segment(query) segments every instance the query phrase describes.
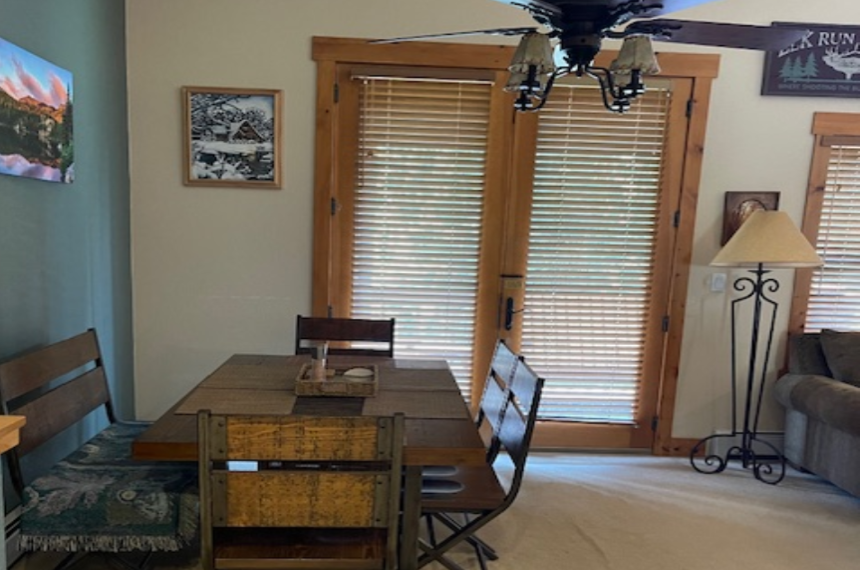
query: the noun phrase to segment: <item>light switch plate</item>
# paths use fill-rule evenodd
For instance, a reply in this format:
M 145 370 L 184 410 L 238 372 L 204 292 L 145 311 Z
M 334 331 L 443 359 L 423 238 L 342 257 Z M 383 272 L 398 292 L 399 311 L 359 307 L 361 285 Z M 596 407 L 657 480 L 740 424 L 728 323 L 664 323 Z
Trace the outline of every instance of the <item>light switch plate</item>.
M 724 273 L 712 273 L 710 279 L 710 290 L 713 292 L 723 292 L 725 291 L 727 275 Z

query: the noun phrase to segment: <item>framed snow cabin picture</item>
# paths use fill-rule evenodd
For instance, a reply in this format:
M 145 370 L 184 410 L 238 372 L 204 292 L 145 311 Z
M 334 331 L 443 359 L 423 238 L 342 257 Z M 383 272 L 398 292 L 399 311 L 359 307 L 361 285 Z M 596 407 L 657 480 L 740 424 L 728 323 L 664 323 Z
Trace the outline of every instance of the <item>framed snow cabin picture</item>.
M 281 188 L 281 182 L 281 91 L 269 89 L 253 89 L 186 86 L 182 88 L 184 124 L 184 184 L 189 185 L 258 188 Z

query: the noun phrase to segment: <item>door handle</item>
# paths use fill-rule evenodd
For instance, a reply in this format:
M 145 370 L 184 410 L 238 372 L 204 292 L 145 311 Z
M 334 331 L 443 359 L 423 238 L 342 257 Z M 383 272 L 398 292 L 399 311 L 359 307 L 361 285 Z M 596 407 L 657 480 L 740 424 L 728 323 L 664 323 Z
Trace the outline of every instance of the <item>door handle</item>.
M 513 323 L 513 318 L 516 313 L 520 313 L 524 311 L 524 309 L 514 310 L 514 301 L 513 297 L 508 296 L 506 300 L 505 305 L 505 313 L 504 328 L 509 331 L 512 329 Z

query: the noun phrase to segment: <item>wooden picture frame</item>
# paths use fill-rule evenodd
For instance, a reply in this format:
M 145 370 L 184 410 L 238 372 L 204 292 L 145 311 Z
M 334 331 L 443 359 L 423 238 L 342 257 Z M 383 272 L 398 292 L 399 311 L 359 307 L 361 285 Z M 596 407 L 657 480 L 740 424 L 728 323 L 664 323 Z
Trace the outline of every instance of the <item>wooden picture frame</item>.
M 778 210 L 780 192 L 726 192 L 723 220 L 723 231 L 721 245 L 725 245 L 747 218 L 755 211 L 760 210 L 773 211 Z
M 281 90 L 184 86 L 182 90 L 184 129 L 183 160 L 184 184 L 194 186 L 262 188 L 281 189 Z

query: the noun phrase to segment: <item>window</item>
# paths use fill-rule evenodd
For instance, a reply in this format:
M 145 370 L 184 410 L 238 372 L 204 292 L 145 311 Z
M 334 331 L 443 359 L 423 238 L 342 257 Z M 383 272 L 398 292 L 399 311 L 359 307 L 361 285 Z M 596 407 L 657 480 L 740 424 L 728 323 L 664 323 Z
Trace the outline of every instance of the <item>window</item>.
M 522 339 L 522 349 L 534 366 L 553 381 L 547 383 L 541 405 L 542 418 L 629 424 L 636 422 L 649 320 L 652 309 L 659 304 L 652 295 L 655 246 L 658 236 L 664 155 L 671 91 L 670 86 L 652 82 L 649 90 L 624 117 L 607 114 L 597 89 L 590 85 L 562 85 L 540 114 L 536 149 Z
M 796 279 L 791 327 L 793 331 L 817 332 L 825 328 L 840 330 L 860 330 L 860 115 L 820 113 L 815 116 L 813 130 L 815 142 L 803 227 L 805 233 L 824 262 L 823 267 L 798 272 Z
M 606 112 L 592 83 L 560 83 L 542 113 L 514 113 L 512 96 L 502 91 L 511 49 L 485 45 L 431 44 L 367 45 L 364 41 L 317 38 L 313 47 L 318 64 L 318 109 L 314 278 L 314 314 L 397 319 L 396 357 L 448 359 L 466 398 L 476 399 L 497 337 L 519 347 L 547 381 L 536 442 L 540 445 L 671 448 L 671 406 L 664 407 L 654 440 L 659 393 L 670 403 L 673 395 L 687 274 L 700 155 L 687 150 L 701 147 L 710 77 L 716 72 L 716 57 L 687 54 L 661 57 L 665 79 L 649 81 L 650 92 L 625 116 Z M 582 422 L 589 424 L 578 436 L 574 433 Z
M 445 355 L 464 393 L 469 394 L 472 375 L 472 340 L 475 335 L 478 273 L 490 105 L 491 82 L 426 80 L 391 77 L 354 76 L 352 81 L 359 82 L 359 137 L 352 241 L 350 314 L 358 318 L 396 318 L 396 355 L 414 358 Z

